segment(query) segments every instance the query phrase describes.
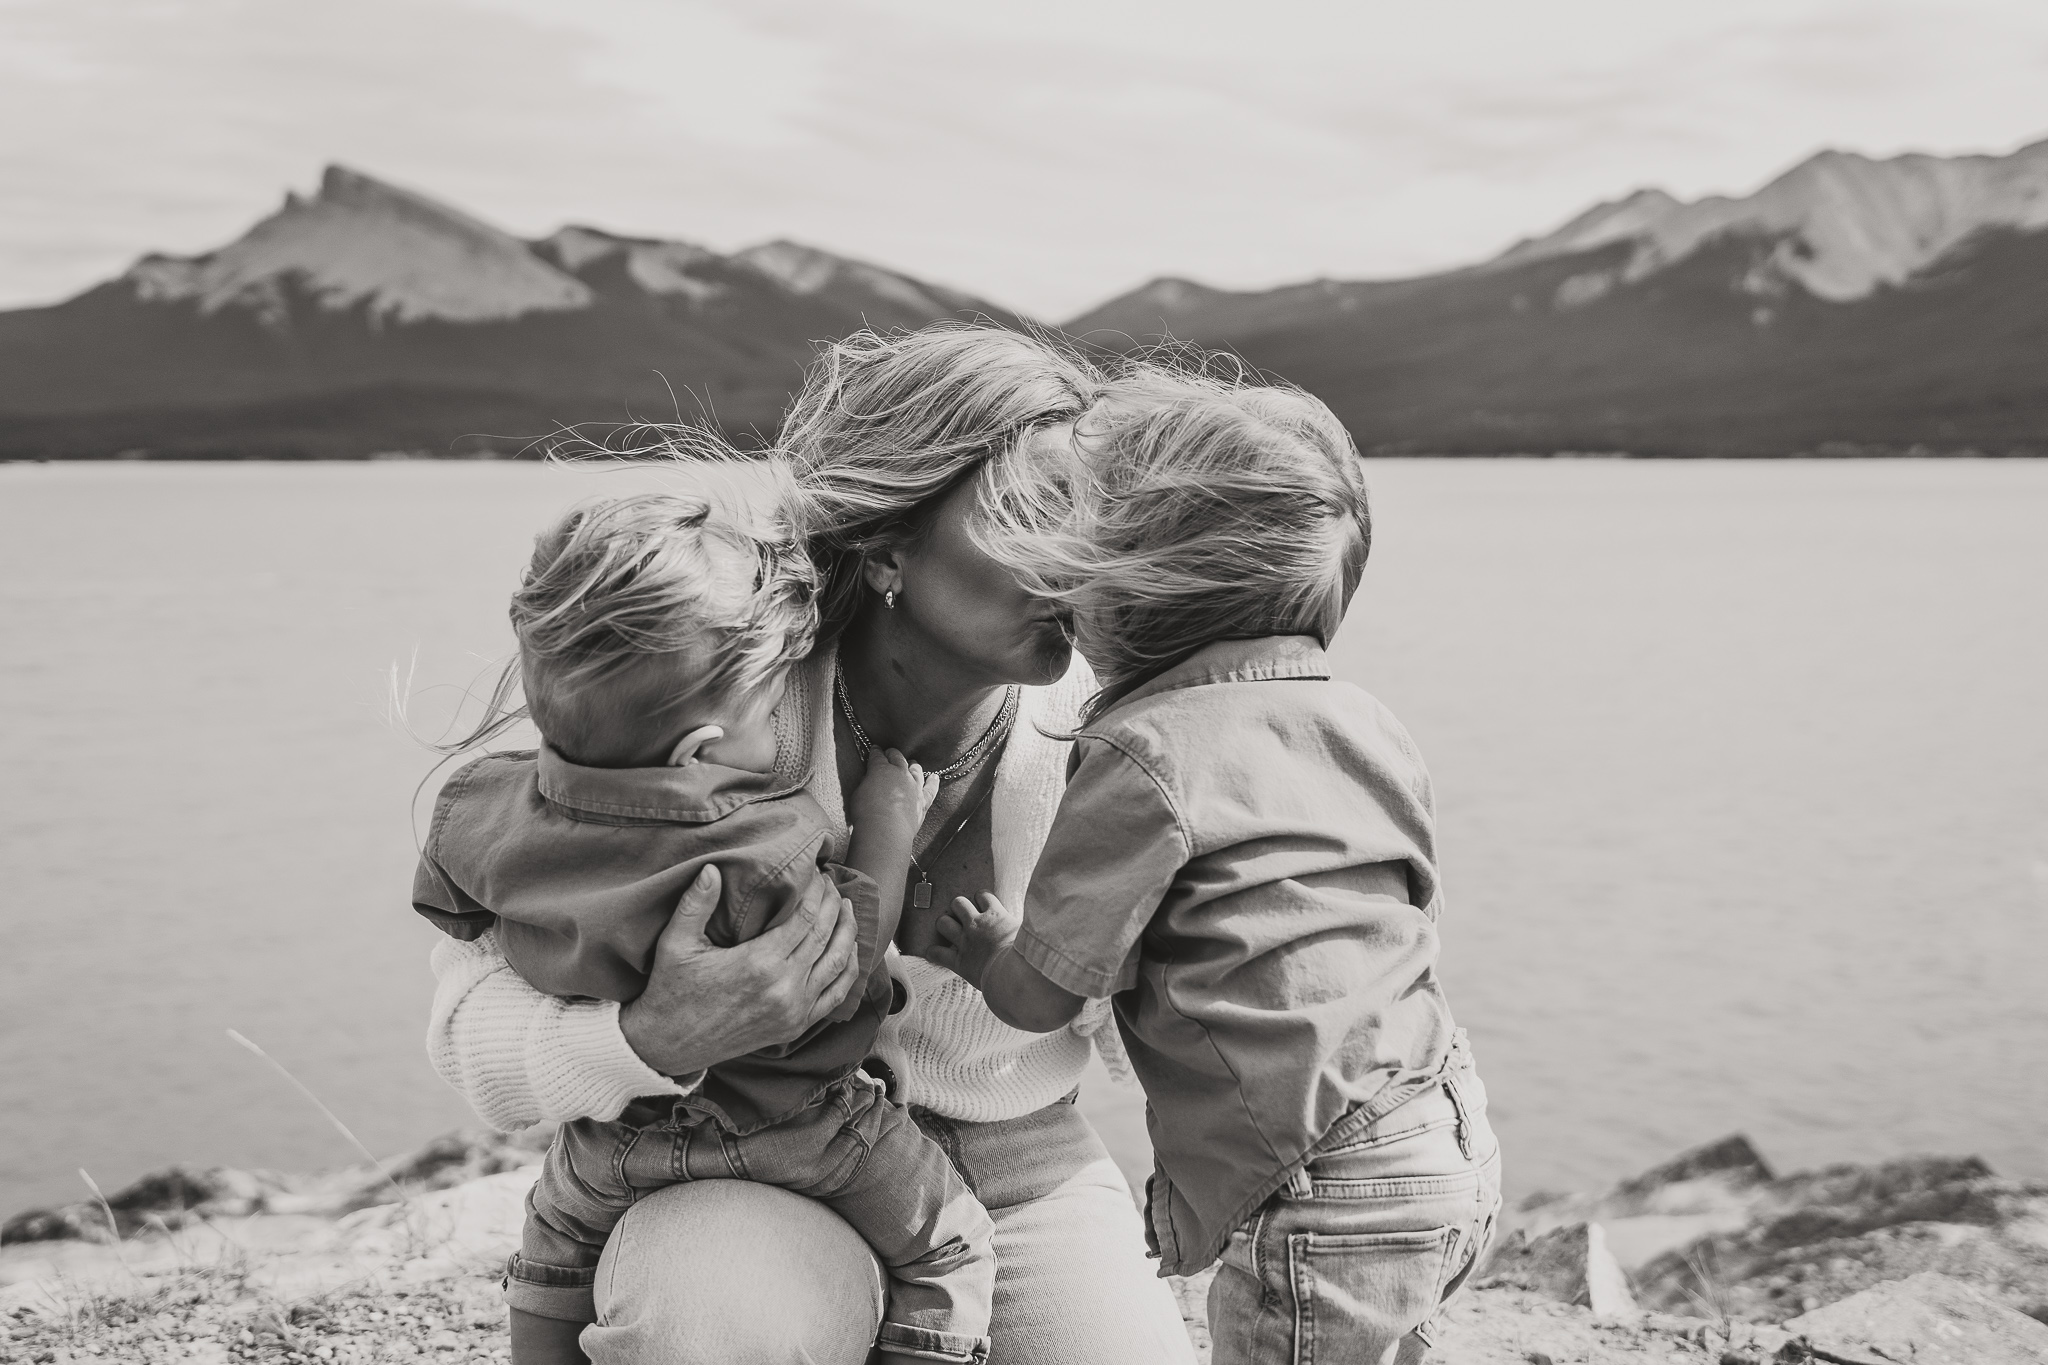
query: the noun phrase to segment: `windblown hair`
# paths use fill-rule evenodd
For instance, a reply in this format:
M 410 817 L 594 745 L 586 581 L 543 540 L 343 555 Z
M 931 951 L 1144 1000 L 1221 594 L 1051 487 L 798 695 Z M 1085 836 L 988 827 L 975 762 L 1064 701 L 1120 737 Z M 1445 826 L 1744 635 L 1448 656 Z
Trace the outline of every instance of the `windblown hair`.
M 1217 640 L 1285 634 L 1308 634 L 1327 644 L 1338 628 L 1362 574 L 1370 544 L 1370 511 L 1361 462 L 1347 431 L 1321 401 L 1297 389 L 1221 375 L 1196 361 L 1135 360 L 1078 422 L 1068 455 L 1004 465 L 975 534 L 980 545 L 1033 591 L 1065 606 L 1075 643 L 1103 684 L 1086 713 L 1092 719 L 1139 686 Z
M 833 638 L 856 616 L 867 594 L 861 570 L 865 556 L 879 549 L 919 542 L 939 504 L 966 480 L 980 478 L 985 491 L 1002 467 L 1016 462 L 1019 437 L 1032 428 L 1073 419 L 1101 390 L 1102 376 L 1088 361 L 1046 338 L 987 325 L 941 323 L 889 336 L 865 330 L 822 348 L 788 414 L 775 448 L 794 476 L 788 511 L 792 526 L 807 543 L 820 577 L 821 635 Z
M 572 760 L 601 761 L 603 756 L 645 747 L 634 740 L 692 701 L 748 695 L 785 675 L 789 666 L 809 652 L 817 633 L 816 578 L 808 556 L 787 531 L 754 528 L 738 508 L 698 495 L 664 491 L 583 503 L 540 535 L 509 610 L 519 652 L 496 684 L 486 722 L 447 750 L 467 749 L 491 739 L 527 711 L 550 744 Z M 515 681 L 524 685 L 525 708 L 509 705 Z
M 778 495 L 794 533 L 807 544 L 819 576 L 820 639 L 834 639 L 857 615 L 868 595 L 861 567 L 875 550 L 917 544 L 927 533 L 940 502 L 968 479 L 983 479 L 983 496 L 999 465 L 1015 460 L 1020 437 L 1035 428 L 1073 419 L 1102 391 L 1103 375 L 1087 359 L 1048 336 L 980 323 L 941 321 L 911 331 L 864 330 L 820 347 L 776 439 L 765 451 L 745 451 L 705 424 L 637 425 L 630 429 L 638 442 L 624 447 L 571 442 L 582 454 L 756 466 L 764 456 L 779 479 Z

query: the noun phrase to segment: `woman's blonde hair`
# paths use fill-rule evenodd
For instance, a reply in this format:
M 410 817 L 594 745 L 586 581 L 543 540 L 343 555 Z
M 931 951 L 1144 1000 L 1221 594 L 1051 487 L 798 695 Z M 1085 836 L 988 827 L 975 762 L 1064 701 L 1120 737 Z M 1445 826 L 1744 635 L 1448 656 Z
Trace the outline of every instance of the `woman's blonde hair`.
M 589 502 L 574 508 L 540 535 L 509 610 L 518 650 L 494 689 L 486 722 L 448 750 L 474 748 L 528 713 L 549 743 L 568 758 L 588 760 L 643 749 L 647 728 L 694 700 L 752 695 L 809 652 L 817 631 L 816 577 L 808 556 L 788 532 L 758 522 L 735 504 L 696 494 L 657 492 Z M 662 660 L 676 666 L 644 675 L 637 666 Z M 525 707 L 510 705 L 515 682 L 524 690 Z
M 1305 633 L 1327 644 L 1343 619 L 1370 550 L 1370 511 L 1361 461 L 1345 428 L 1321 401 L 1294 387 L 1258 383 L 1194 357 L 1134 360 L 1077 424 L 1065 455 L 1003 465 L 975 535 L 984 550 L 1013 571 L 1030 590 L 1064 605 L 1075 642 L 1103 685 L 1087 712 L 1092 719 L 1134 689 L 1216 640 Z
M 942 323 L 890 335 L 865 330 L 822 348 L 788 414 L 772 453 L 787 462 L 793 480 L 787 508 L 793 529 L 809 546 L 820 580 L 821 635 L 831 639 L 854 618 L 867 594 L 861 569 L 865 557 L 879 549 L 915 543 L 925 534 L 939 503 L 966 480 L 980 477 L 984 492 L 1003 467 L 1016 462 L 1022 433 L 1078 416 L 1101 391 L 1101 372 L 1075 352 L 1048 337 L 979 324 Z

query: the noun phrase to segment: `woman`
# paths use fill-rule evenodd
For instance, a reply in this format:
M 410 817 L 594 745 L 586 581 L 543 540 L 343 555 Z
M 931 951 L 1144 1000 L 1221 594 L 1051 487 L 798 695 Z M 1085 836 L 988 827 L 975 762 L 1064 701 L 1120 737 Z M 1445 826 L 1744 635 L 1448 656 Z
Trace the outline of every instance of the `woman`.
M 1022 895 L 1060 797 L 1070 732 L 1094 683 L 1051 611 L 975 547 L 970 531 L 987 481 L 1008 461 L 1031 458 L 1035 431 L 1073 418 L 1091 401 L 1100 379 L 1086 364 L 1034 338 L 990 328 L 941 326 L 892 339 L 863 334 L 829 348 L 814 366 L 780 439 L 796 480 L 791 502 L 824 578 L 822 641 L 778 714 L 782 764 L 838 814 L 872 744 L 893 747 L 946 778 L 916 845 L 916 886 L 898 936 L 907 1003 L 885 1029 L 874 1065 L 949 1155 L 994 1219 L 998 1272 L 991 1333 L 1000 1365 L 1162 1365 L 1194 1358 L 1173 1298 L 1145 1260 L 1142 1232 L 1128 1187 L 1072 1099 L 1104 1012 L 1042 1037 L 1007 1028 L 958 976 L 924 961 L 939 911 L 960 894 Z M 682 1092 L 674 1078 L 793 1037 L 836 1005 L 854 983 L 851 922 L 842 906 L 819 903 L 754 941 L 723 951 L 703 939 L 716 882 L 688 892 L 662 942 L 647 992 L 626 1007 L 543 997 L 510 971 L 492 939 L 436 946 L 438 987 L 428 1047 L 437 1068 L 489 1122 L 511 1128 L 546 1118 L 614 1117 L 632 1096 Z M 599 1323 L 582 1338 L 594 1361 L 862 1362 L 882 1310 L 882 1276 L 864 1243 L 822 1205 L 779 1189 L 736 1181 L 674 1186 L 636 1205 L 608 1243 L 597 1284 Z

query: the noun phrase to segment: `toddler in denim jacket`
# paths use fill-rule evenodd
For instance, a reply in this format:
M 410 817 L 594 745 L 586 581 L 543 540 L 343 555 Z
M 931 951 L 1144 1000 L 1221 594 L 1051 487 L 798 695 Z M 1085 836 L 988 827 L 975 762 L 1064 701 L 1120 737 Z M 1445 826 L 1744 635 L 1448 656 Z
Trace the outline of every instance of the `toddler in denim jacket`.
M 941 1150 L 860 1068 L 894 999 L 883 958 L 902 906 L 911 845 L 935 784 L 894 751 L 876 751 L 851 801 L 852 835 L 843 866 L 834 861 L 829 820 L 800 783 L 777 774 L 774 716 L 792 664 L 808 652 L 816 632 L 813 567 L 800 545 L 751 533 L 735 515 L 700 497 L 653 493 L 582 506 L 541 536 L 510 611 L 519 647 L 516 672 L 544 745 L 536 752 L 488 754 L 457 772 L 441 791 L 415 883 L 415 909 L 457 938 L 495 930 L 509 964 L 542 992 L 628 1002 L 645 987 L 655 944 L 682 894 L 708 862 L 721 872 L 721 901 L 707 932 L 723 946 L 751 939 L 775 922 L 823 876 L 854 904 L 865 989 L 795 1040 L 710 1068 L 685 1096 L 639 1099 L 617 1121 L 577 1120 L 560 1129 L 529 1199 L 521 1246 L 506 1270 L 516 1365 L 582 1358 L 575 1338 L 596 1317 L 593 1287 L 603 1245 L 628 1206 L 655 1189 L 684 1180 L 746 1178 L 820 1198 L 866 1238 L 889 1274 L 888 1303 L 875 1345 L 884 1359 L 984 1362 L 994 1276 L 991 1221 Z M 485 742 L 511 723 L 509 668 L 486 723 L 459 748 Z
M 1110 998 L 1131 1065 L 1146 1089 L 1156 1168 L 1147 1190 L 1147 1225 L 1163 1274 L 1191 1274 L 1221 1258 L 1208 1300 L 1215 1365 L 1420 1361 L 1441 1303 L 1462 1284 L 1490 1236 L 1499 1203 L 1499 1160 L 1478 1078 L 1437 976 L 1439 896 L 1430 778 L 1400 722 L 1363 690 L 1333 679 L 1325 651 L 1361 578 L 1371 526 L 1362 470 L 1346 431 L 1322 403 L 1298 391 L 1174 373 L 1144 362 L 1076 424 L 1067 460 L 1044 459 L 1006 490 L 983 547 L 1071 614 L 1073 638 L 1102 683 L 1075 738 L 1067 787 L 1019 915 L 990 896 L 957 900 L 937 924 L 943 947 L 929 955 L 978 985 L 1000 1019 L 1033 1032 L 1063 1027 L 1089 1000 Z

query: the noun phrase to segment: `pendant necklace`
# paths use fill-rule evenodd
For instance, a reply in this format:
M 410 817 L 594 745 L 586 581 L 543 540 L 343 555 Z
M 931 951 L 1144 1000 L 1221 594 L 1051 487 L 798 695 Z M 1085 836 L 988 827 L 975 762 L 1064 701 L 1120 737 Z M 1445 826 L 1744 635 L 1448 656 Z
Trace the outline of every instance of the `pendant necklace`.
M 913 854 L 910 862 L 919 877 L 911 889 L 912 904 L 917 910 L 929 909 L 933 902 L 934 886 L 924 863 L 935 864 L 991 798 L 995 784 L 992 780 L 982 794 L 941 843 L 928 851 L 922 862 Z

